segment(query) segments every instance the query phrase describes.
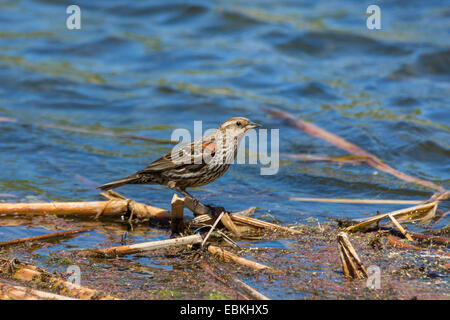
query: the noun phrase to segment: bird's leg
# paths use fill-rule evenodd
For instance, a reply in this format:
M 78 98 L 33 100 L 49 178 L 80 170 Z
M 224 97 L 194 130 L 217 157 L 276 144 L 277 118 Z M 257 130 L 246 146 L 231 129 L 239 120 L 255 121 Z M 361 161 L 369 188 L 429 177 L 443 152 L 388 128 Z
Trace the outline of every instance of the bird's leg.
M 184 197 L 188 197 L 192 199 L 194 207 L 194 211 L 195 211 L 200 202 L 199 201 L 198 199 L 197 199 L 189 193 L 184 189 L 178 187 L 174 187 L 173 189 L 178 192 L 182 194 Z
M 207 207 L 213 212 L 214 216 L 218 216 L 219 215 L 223 212 L 229 212 L 223 207 L 218 207 L 210 204 L 208 205 L 204 205 Z M 193 200 L 194 210 L 195 211 L 197 207 L 200 203 L 197 199 L 185 190 L 181 189 L 179 189 L 179 192 L 182 193 L 185 197 L 187 196 L 189 197 Z
M 188 197 L 192 199 L 194 212 L 195 211 L 197 211 L 197 207 L 201 204 L 199 200 L 197 199 L 184 189 L 174 186 L 170 188 L 181 194 L 185 197 Z M 217 207 L 213 205 L 204 205 L 202 206 L 208 207 L 215 216 L 217 216 L 221 213 L 223 212 L 227 212 L 224 207 Z

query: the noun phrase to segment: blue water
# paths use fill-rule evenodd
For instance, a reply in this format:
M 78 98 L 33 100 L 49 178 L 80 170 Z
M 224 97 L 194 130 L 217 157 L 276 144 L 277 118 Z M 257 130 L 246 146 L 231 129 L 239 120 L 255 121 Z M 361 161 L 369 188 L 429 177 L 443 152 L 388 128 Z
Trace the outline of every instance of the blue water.
M 0 199 L 15 201 L 25 198 L 42 201 L 87 200 L 102 199 L 93 187 L 135 172 L 171 149 L 171 145 L 78 132 L 46 127 L 52 125 L 169 139 L 175 128 L 193 129 L 194 120 L 203 120 L 203 128 L 213 128 L 232 116 L 245 116 L 269 129 L 280 129 L 280 153 L 338 156 L 347 154 L 328 143 L 290 127 L 265 113 L 263 107 L 279 108 L 341 136 L 383 159 L 389 165 L 410 175 L 431 181 L 446 188 L 450 187 L 450 97 L 450 9 L 446 1 L 377 1 L 382 13 L 382 30 L 366 29 L 366 8 L 374 1 L 190 1 L 188 5 L 180 1 L 77 1 L 82 13 L 82 30 L 67 30 L 66 23 L 68 1 L 41 0 L 37 1 L 1 1 L 0 7 L 0 115 L 17 121 L 0 121 Z M 289 201 L 289 197 L 373 198 L 382 199 L 427 199 L 434 191 L 396 179 L 365 164 L 357 166 L 315 162 L 309 163 L 281 158 L 279 174 L 261 177 L 258 165 L 235 165 L 218 181 L 192 192 L 206 203 L 221 205 L 232 211 L 257 206 L 256 216 L 262 218 L 268 213 L 283 223 L 306 223 L 313 217 L 322 222 L 331 217 L 358 218 L 403 207 L 390 205 L 354 205 Z M 127 186 L 117 190 L 136 200 L 167 208 L 173 193 L 162 186 Z M 80 236 L 66 241 L 82 247 L 96 246 L 99 239 Z M 12 229 L 3 233 L 5 239 L 35 235 L 32 229 Z M 444 203 L 440 206 L 445 212 L 449 206 Z M 436 227 L 448 224 L 448 218 Z

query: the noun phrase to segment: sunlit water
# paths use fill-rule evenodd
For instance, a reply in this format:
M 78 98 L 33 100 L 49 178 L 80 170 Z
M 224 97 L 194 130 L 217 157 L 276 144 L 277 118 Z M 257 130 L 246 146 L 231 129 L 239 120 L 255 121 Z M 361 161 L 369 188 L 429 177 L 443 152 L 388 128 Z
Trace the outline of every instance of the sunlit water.
M 0 198 L 9 201 L 36 201 L 95 200 L 101 198 L 92 187 L 135 172 L 171 149 L 170 145 L 48 128 L 48 124 L 169 139 L 175 128 L 193 129 L 194 120 L 202 120 L 204 129 L 217 127 L 222 121 L 234 116 L 245 116 L 269 129 L 280 129 L 280 153 L 302 153 L 334 156 L 347 154 L 328 143 L 310 136 L 266 115 L 262 107 L 280 108 L 343 137 L 376 155 L 398 170 L 448 188 L 450 184 L 449 137 L 450 50 L 449 45 L 450 11 L 443 1 L 414 1 L 380 2 L 382 13 L 382 30 L 367 30 L 365 12 L 369 1 L 230 1 L 219 3 L 208 1 L 176 2 L 78 1 L 82 11 L 82 30 L 67 30 L 65 9 L 71 2 L 42 0 L 38 1 L 1 1 L 0 9 L 0 117 L 15 118 L 17 122 L 0 122 Z M 353 166 L 328 163 L 309 163 L 281 158 L 279 173 L 262 177 L 258 165 L 234 165 L 220 180 L 192 192 L 204 201 L 237 210 L 257 205 L 256 216 L 263 219 L 276 219 L 285 224 L 314 222 L 310 217 L 322 222 L 331 217 L 358 218 L 403 207 L 390 205 L 354 205 L 290 201 L 290 197 L 371 198 L 384 199 L 427 199 L 433 191 L 397 179 L 366 165 Z M 125 186 L 119 191 L 136 200 L 167 208 L 173 192 L 162 186 Z M 9 239 L 40 234 L 47 230 L 11 227 L 0 229 L 2 238 Z M 74 238 L 63 243 L 84 247 L 96 245 L 103 236 L 94 232 L 91 236 Z

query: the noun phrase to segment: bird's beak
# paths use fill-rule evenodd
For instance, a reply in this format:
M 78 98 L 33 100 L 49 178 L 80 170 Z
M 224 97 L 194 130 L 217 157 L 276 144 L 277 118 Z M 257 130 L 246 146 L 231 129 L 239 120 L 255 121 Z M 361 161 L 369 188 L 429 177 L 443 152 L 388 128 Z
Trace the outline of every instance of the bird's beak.
M 261 125 L 251 122 L 250 123 L 246 125 L 246 129 L 251 129 L 260 127 Z

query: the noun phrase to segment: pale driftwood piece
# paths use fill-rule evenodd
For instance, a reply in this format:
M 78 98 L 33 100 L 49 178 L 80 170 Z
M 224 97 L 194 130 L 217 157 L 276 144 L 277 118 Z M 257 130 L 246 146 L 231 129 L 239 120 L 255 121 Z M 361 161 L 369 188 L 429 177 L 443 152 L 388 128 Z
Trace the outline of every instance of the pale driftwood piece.
M 418 220 L 416 219 L 410 219 L 418 216 L 418 214 L 424 214 L 424 216 L 419 219 L 422 223 L 428 221 L 434 217 L 437 208 L 438 200 L 433 202 L 416 206 L 394 211 L 384 214 L 382 214 L 370 217 L 362 222 L 355 225 L 349 227 L 344 230 L 347 231 L 354 231 L 363 228 L 367 227 L 372 224 L 382 219 L 387 218 L 391 215 L 396 218 L 402 218 L 405 216 L 411 220 L 402 219 L 402 221 L 407 222 L 413 222 Z
M 394 224 L 398 229 L 409 241 L 413 241 L 413 239 L 406 231 L 396 219 L 391 215 L 393 214 L 389 214 L 389 218 L 391 219 Z
M 156 241 L 147 242 L 129 245 L 111 247 L 102 249 L 83 251 L 80 252 L 81 254 L 92 255 L 107 257 L 113 257 L 127 255 L 129 254 L 142 253 L 153 250 L 173 247 L 178 246 L 197 244 L 202 243 L 202 237 L 197 234 L 194 235 L 171 239 Z
M 293 201 L 316 202 L 337 203 L 360 204 L 419 204 L 423 202 L 420 200 L 400 200 L 378 199 L 351 199 L 329 198 L 312 198 L 296 197 L 292 197 L 289 199 Z
M 213 245 L 209 245 L 208 247 L 208 251 L 212 254 L 217 256 L 223 259 L 227 262 L 233 261 L 234 262 L 244 266 L 249 267 L 253 269 L 258 271 L 262 270 L 266 270 L 270 269 L 270 267 L 238 256 L 230 252 L 219 247 Z
M 233 221 L 238 222 L 243 224 L 247 224 L 255 227 L 283 231 L 288 232 L 294 234 L 304 234 L 301 231 L 286 227 L 281 226 L 256 219 L 232 213 L 231 212 L 230 217 Z
M 232 280 L 231 280 L 234 284 L 240 288 L 245 292 L 250 295 L 253 299 L 258 300 L 270 300 L 269 298 L 262 294 L 258 291 L 252 287 L 240 280 L 236 278 L 232 278 Z
M 289 125 L 305 132 L 306 133 L 324 140 L 352 154 L 360 156 L 367 157 L 365 162 L 376 169 L 381 170 L 402 180 L 424 186 L 442 192 L 446 191 L 443 187 L 429 181 L 411 176 L 392 168 L 377 157 L 356 145 L 339 136 L 311 123 L 301 120 L 286 112 L 279 110 L 267 108 L 264 108 L 264 111 L 273 116 L 286 121 Z
M 182 232 L 184 228 L 183 218 L 184 210 L 184 198 L 180 198 L 177 194 L 174 194 L 171 203 L 171 230 L 173 234 L 178 234 Z
M 340 232 L 337 237 L 338 242 L 339 246 L 341 260 L 343 267 L 345 275 L 350 278 L 359 279 L 367 278 L 368 274 L 365 268 L 355 250 L 350 242 L 346 233 L 344 232 Z
M 199 264 L 202 269 L 209 274 L 219 281 L 224 284 L 231 289 L 238 295 L 245 300 L 250 300 L 247 296 L 242 293 L 234 288 L 227 280 L 221 277 L 215 273 L 212 267 L 207 264 L 203 261 L 202 260 Z
M 15 285 L 12 285 L 0 282 L 0 300 L 78 300 L 78 299 L 73 298 L 42 291 Z
M 211 227 L 207 234 L 203 240 L 201 244 L 202 249 L 203 248 L 210 235 L 212 232 L 216 227 L 218 223 L 221 219 L 222 217 L 225 213 L 225 211 L 224 210 L 219 216 Z
M 92 230 L 92 228 L 80 228 L 82 229 L 78 229 L 72 230 L 59 232 L 30 237 L 18 239 L 8 241 L 0 242 L 0 247 L 9 245 L 13 245 L 26 242 L 34 241 L 47 240 L 57 238 L 61 238 L 75 235 L 76 234 Z
M 106 300 L 116 300 L 116 298 L 102 294 L 98 291 L 86 287 L 80 286 L 64 280 L 35 266 L 29 265 L 16 260 L 9 261 L 0 257 L 0 272 L 8 275 L 15 279 L 32 282 L 44 288 L 57 291 L 60 294 L 65 295 L 79 299 L 87 300 L 91 299 Z

